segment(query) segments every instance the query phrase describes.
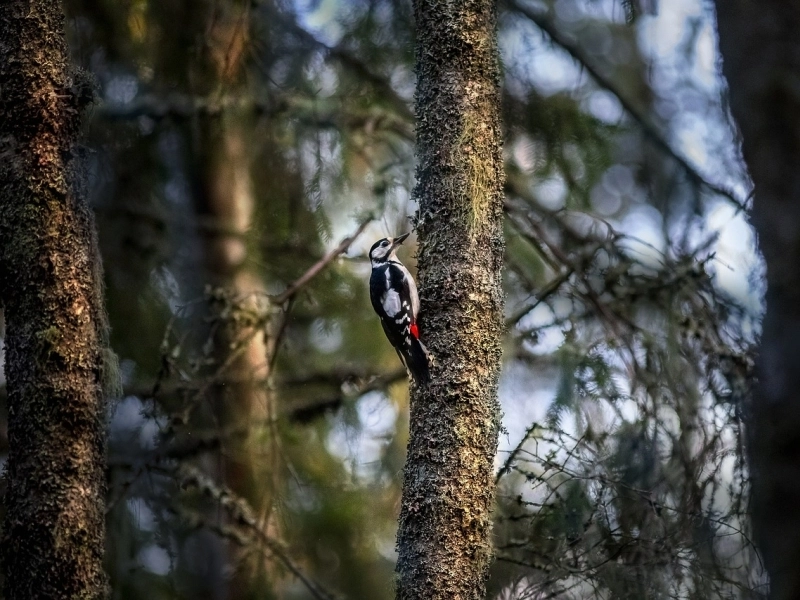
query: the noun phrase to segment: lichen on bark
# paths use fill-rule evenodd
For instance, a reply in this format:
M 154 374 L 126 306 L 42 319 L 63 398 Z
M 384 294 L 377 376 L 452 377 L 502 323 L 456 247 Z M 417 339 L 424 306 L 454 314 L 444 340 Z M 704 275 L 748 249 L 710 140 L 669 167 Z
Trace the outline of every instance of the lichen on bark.
M 61 3 L 42 0 L 10 0 L 0 4 L 0 180 L 3 189 L 0 204 L 0 296 L 6 316 L 5 369 L 7 379 L 9 452 L 5 474 L 7 479 L 6 512 L 0 543 L 5 599 L 103 598 L 108 591 L 103 571 L 104 521 L 105 414 L 103 385 L 109 381 L 106 316 L 103 310 L 101 276 L 92 215 L 83 197 L 77 149 L 82 98 L 76 91 L 68 62 Z
M 491 513 L 494 500 L 493 466 L 499 427 L 497 388 L 500 367 L 503 299 L 501 286 L 503 195 L 503 173 L 499 108 L 499 65 L 496 38 L 496 4 L 490 0 L 474 0 L 447 3 L 419 0 L 413 2 L 417 31 L 416 53 L 417 177 L 415 196 L 420 203 L 416 221 L 420 244 L 419 261 L 422 337 L 435 358 L 430 385 L 412 388 L 410 434 L 398 535 L 397 598 L 401 600 L 422 599 L 482 599 L 485 595 L 485 583 L 492 554 Z

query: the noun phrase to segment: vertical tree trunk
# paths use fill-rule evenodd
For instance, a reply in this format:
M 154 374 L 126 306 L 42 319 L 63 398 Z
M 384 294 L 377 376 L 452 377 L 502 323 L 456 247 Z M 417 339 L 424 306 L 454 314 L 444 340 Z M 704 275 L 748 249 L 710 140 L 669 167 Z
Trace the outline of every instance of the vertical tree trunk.
M 7 467 L 6 515 L 0 544 L 7 600 L 100 598 L 105 595 L 106 581 L 101 565 L 104 545 L 104 467 L 105 455 L 102 348 L 107 334 L 102 302 L 100 271 L 92 216 L 79 190 L 75 153 L 80 124 L 79 99 L 71 88 L 61 3 L 42 0 L 5 0 L 0 5 L 0 284 L 6 319 L 6 367 L 9 413 L 9 453 Z
M 273 397 L 266 382 L 271 373 L 268 357 L 269 351 L 263 325 L 231 324 L 216 336 L 217 365 L 227 364 L 222 377 L 232 381 L 214 388 L 220 430 L 223 435 L 220 477 L 229 488 L 248 501 L 259 515 L 270 515 L 261 524 L 272 537 L 278 536 L 274 507 L 278 467 L 273 438 L 265 440 L 264 432 L 273 413 Z M 204 122 L 200 128 L 204 135 L 204 152 L 200 162 L 203 180 L 202 206 L 198 207 L 200 214 L 211 225 L 204 234 L 204 246 L 207 274 L 211 283 L 231 294 L 238 304 L 256 313 L 264 310 L 266 293 L 263 280 L 253 267 L 254 261 L 248 255 L 247 236 L 251 235 L 254 220 L 255 196 L 250 173 L 250 159 L 244 127 L 236 122 Z M 261 553 L 244 551 L 231 544 L 227 561 L 233 567 L 227 596 L 230 600 L 263 597 L 267 589 L 274 585 L 277 572 L 270 572 L 272 581 L 267 581 L 268 564 Z M 269 437 L 276 433 L 273 427 Z
M 196 181 L 195 205 L 200 221 L 204 224 L 203 247 L 207 281 L 229 293 L 243 307 L 256 313 L 265 311 L 266 291 L 262 274 L 257 269 L 258 261 L 251 255 L 257 198 L 251 172 L 252 165 L 251 120 L 240 114 L 229 113 L 203 119 L 197 126 Z M 271 376 L 268 360 L 269 349 L 263 325 L 240 321 L 217 333 L 217 365 L 228 365 L 222 376 L 232 381 L 214 388 L 218 422 L 223 437 L 219 476 L 227 486 L 247 501 L 263 519 L 259 524 L 274 539 L 279 535 L 275 506 L 279 466 L 274 428 L 265 435 L 273 414 L 273 396 L 265 382 Z M 250 5 L 239 0 L 230 0 L 222 3 L 209 2 L 203 5 L 208 12 L 208 21 L 204 24 L 206 39 L 197 67 L 204 92 L 212 96 L 216 94 L 244 95 L 250 45 Z M 229 544 L 228 563 L 231 572 L 227 594 L 229 600 L 270 597 L 279 576 L 278 570 L 271 568 L 263 553 L 253 552 Z M 196 10 L 196 5 L 189 2 L 190 10 Z
M 420 241 L 421 336 L 436 359 L 430 384 L 412 389 L 411 427 L 398 536 L 398 599 L 483 599 L 488 568 L 491 558 L 491 514 L 494 497 L 493 467 L 499 424 L 497 388 L 500 365 L 503 299 L 501 290 L 503 177 L 499 108 L 499 68 L 496 37 L 496 8 L 494 0 L 468 0 L 444 3 L 428 0 L 414 1 L 417 35 L 417 185 L 415 193 L 420 205 L 416 223 Z
M 800 2 L 781 0 L 754 2 L 747 0 L 717 1 L 719 37 L 724 73 L 729 82 L 731 108 L 741 130 L 744 156 L 756 187 L 752 217 L 767 266 L 766 314 L 763 323 L 758 381 L 747 415 L 750 469 L 752 478 L 752 512 L 756 539 L 771 579 L 772 599 L 800 599 L 800 422 L 800 33 Z

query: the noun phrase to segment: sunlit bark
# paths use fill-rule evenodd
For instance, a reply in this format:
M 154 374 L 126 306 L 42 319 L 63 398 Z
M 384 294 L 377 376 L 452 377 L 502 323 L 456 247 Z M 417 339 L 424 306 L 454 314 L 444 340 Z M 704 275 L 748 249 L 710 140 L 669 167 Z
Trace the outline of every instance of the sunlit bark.
M 492 554 L 490 535 L 494 490 L 493 467 L 499 424 L 497 385 L 500 366 L 503 298 L 501 291 L 503 175 L 499 110 L 499 70 L 496 37 L 496 5 L 490 0 L 443 3 L 420 0 L 414 3 L 417 31 L 417 185 L 415 194 L 420 204 L 417 222 L 420 244 L 419 259 L 422 339 L 435 357 L 431 383 L 412 390 L 409 444 L 398 537 L 397 599 L 484 599 L 488 568 Z
M 0 548 L 5 580 L 5 599 L 96 599 L 106 596 L 106 578 L 102 568 L 104 541 L 105 446 L 104 375 L 113 376 L 103 359 L 107 333 L 93 219 L 84 197 L 76 158 L 81 109 L 80 76 L 69 69 L 64 31 L 64 16 L 59 2 L 17 0 L 0 3 L 0 181 L 0 297 L 5 309 L 6 329 L 5 350 L 8 403 L 9 453 L 5 471 L 8 487 L 4 502 L 7 509 Z

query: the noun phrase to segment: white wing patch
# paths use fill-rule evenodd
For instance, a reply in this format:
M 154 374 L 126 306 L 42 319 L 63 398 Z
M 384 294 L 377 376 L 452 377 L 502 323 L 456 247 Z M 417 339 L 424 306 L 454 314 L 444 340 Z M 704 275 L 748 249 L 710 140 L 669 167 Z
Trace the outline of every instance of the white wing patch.
M 382 306 L 385 312 L 388 316 L 393 317 L 401 311 L 401 302 L 399 292 L 389 289 L 384 295 L 382 301 Z
M 399 263 L 396 263 L 398 267 L 403 271 L 405 278 L 408 282 L 411 302 L 411 311 L 415 319 L 419 313 L 420 305 L 416 284 L 414 280 L 407 268 L 403 265 Z

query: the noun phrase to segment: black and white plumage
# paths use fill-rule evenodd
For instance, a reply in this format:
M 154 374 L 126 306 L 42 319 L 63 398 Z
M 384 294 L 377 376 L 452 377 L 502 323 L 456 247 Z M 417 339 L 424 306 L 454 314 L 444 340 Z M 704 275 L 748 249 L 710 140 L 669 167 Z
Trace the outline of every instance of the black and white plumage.
M 372 270 L 370 281 L 370 296 L 373 308 L 380 318 L 385 334 L 397 352 L 410 374 L 417 383 L 425 383 L 430 380 L 428 351 L 419 338 L 419 329 L 417 323 L 420 305 L 416 284 L 408 270 L 396 257 L 396 249 L 410 235 L 407 233 L 395 238 L 385 238 L 377 241 L 370 250 Z

